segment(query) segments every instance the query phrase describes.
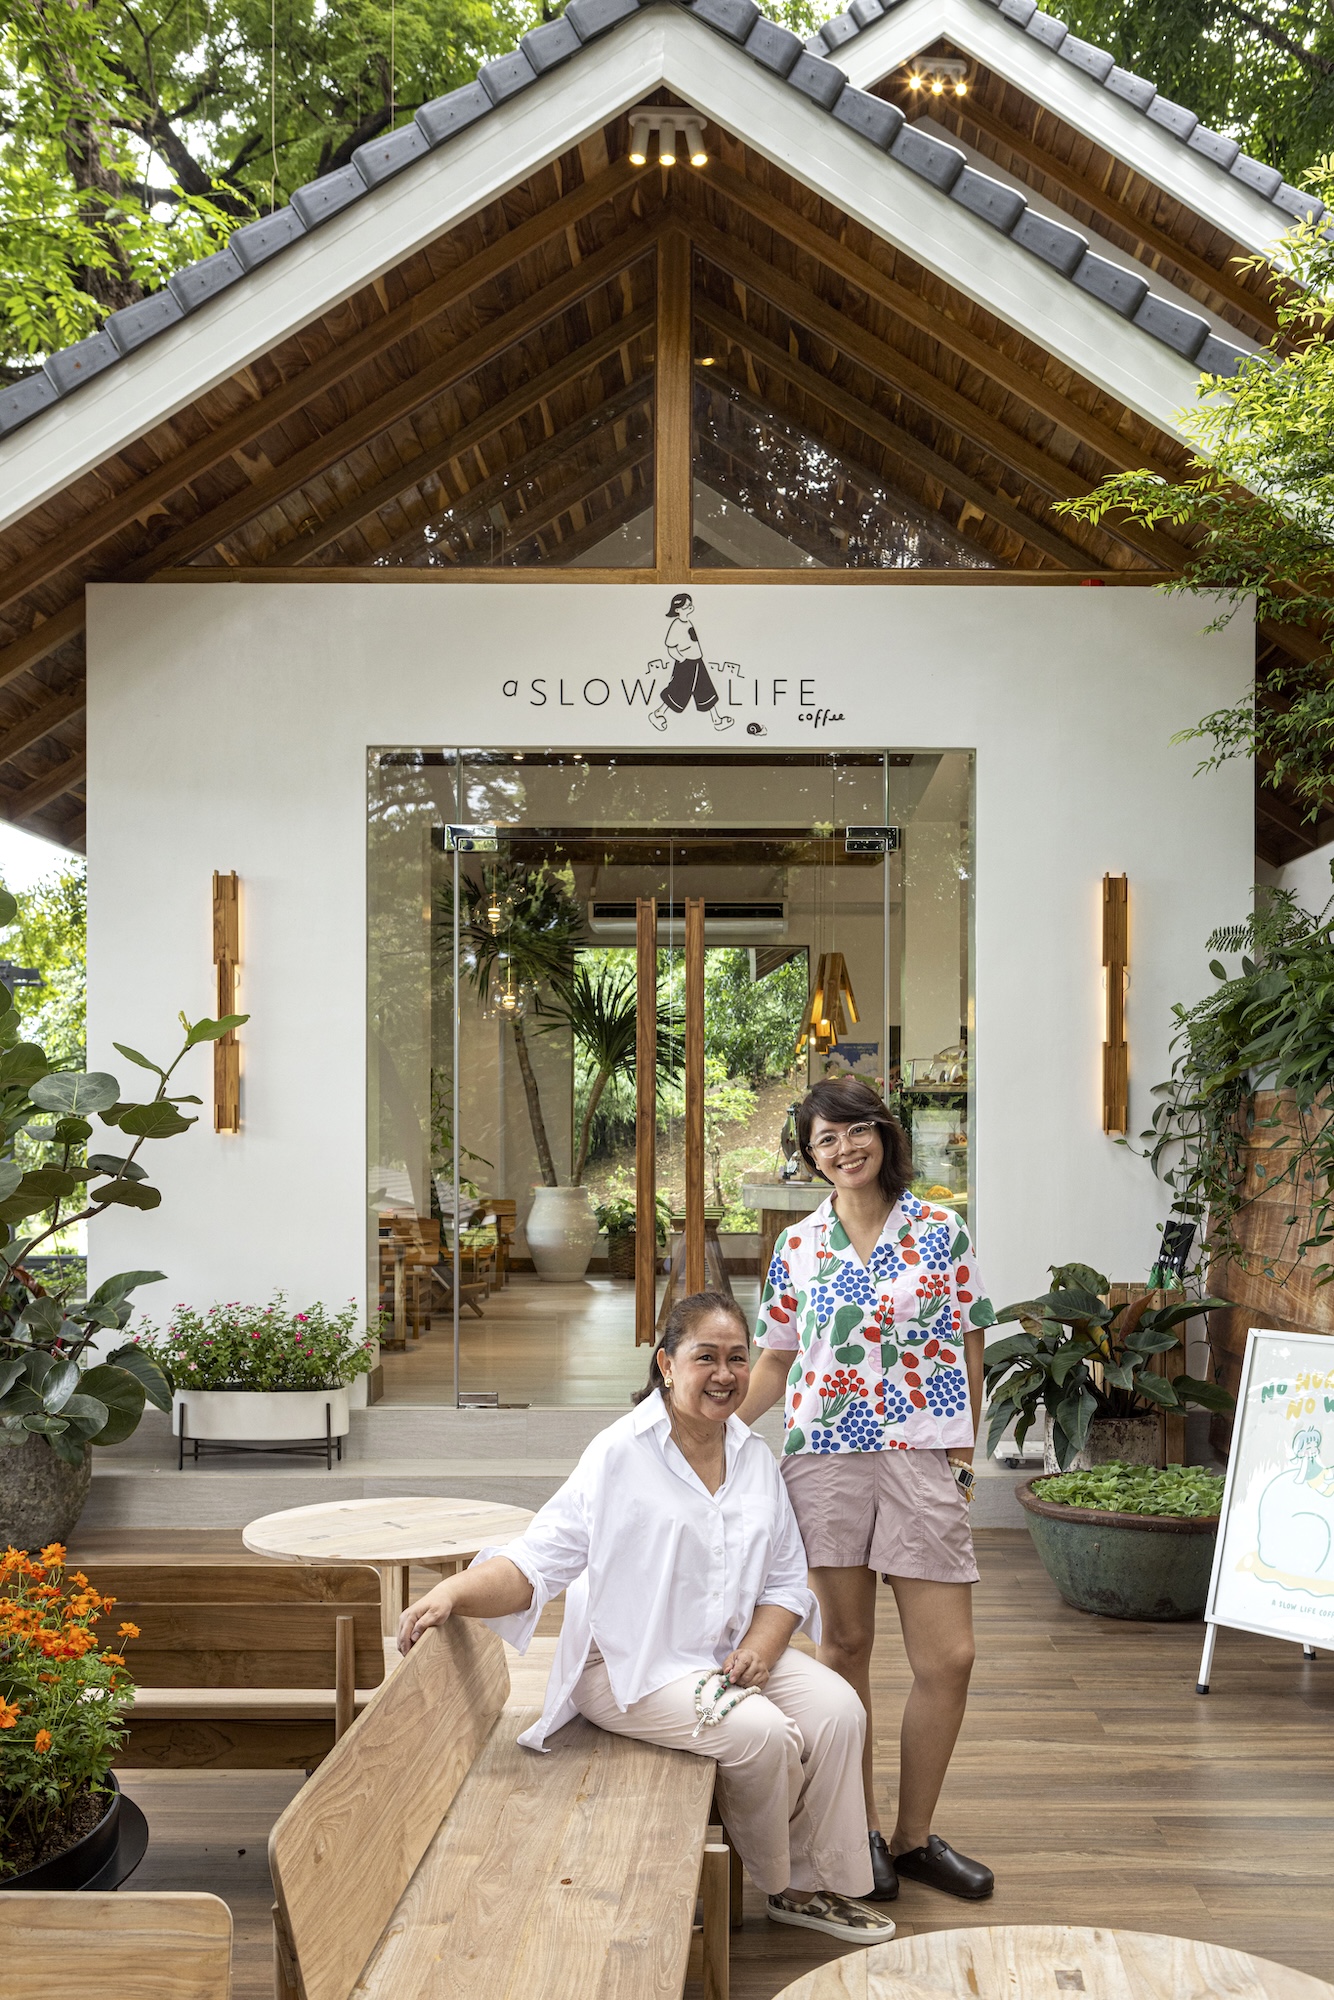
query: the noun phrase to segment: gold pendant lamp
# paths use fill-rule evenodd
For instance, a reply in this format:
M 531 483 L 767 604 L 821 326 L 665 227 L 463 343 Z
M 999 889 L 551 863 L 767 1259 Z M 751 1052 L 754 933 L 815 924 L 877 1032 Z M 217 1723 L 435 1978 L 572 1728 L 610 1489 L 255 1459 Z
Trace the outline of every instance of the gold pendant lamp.
M 832 951 L 820 955 L 814 982 L 798 1032 L 795 1051 L 799 1057 L 810 1042 L 817 1054 L 828 1053 L 860 1018 L 843 953 Z

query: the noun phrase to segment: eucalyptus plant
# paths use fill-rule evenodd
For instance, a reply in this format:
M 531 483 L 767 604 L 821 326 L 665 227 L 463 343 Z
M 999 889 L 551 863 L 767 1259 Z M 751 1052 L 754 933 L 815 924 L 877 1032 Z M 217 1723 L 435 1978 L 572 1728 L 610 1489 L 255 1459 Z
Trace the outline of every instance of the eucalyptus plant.
M 1210 1296 L 1156 1307 L 1148 1294 L 1131 1303 L 1112 1307 L 1105 1302 L 1110 1280 L 1088 1266 L 1076 1263 L 1050 1267 L 1053 1283 L 1049 1293 L 1008 1306 L 997 1315 L 997 1325 L 1018 1322 L 1021 1329 L 989 1344 L 984 1351 L 984 1381 L 990 1412 L 988 1451 L 993 1452 L 1012 1421 L 1020 1447 L 1041 1408 L 1046 1410 L 1053 1449 L 1062 1472 L 1086 1443 L 1091 1423 L 1098 1418 L 1130 1418 L 1193 1405 L 1221 1413 L 1233 1409 L 1234 1399 L 1222 1386 L 1183 1375 L 1170 1379 L 1151 1370 L 1154 1357 L 1180 1348 L 1176 1327 L 1206 1311 L 1228 1304 Z
M 48 1287 L 32 1262 L 38 1248 L 75 1223 L 90 1222 L 115 1207 L 152 1211 L 163 1199 L 138 1156 L 146 1145 L 180 1135 L 198 1121 L 180 1108 L 201 1100 L 171 1090 L 172 1075 L 187 1052 L 245 1022 L 246 1014 L 190 1022 L 182 1014 L 183 1045 L 166 1068 L 120 1042 L 114 1046 L 131 1063 L 158 1079 L 151 1097 L 122 1099 L 120 1082 L 112 1074 L 58 1068 L 37 1044 L 25 1041 L 10 991 L 0 983 L 0 1442 L 14 1447 L 40 1437 L 60 1459 L 79 1465 L 89 1445 L 118 1445 L 135 1430 L 147 1402 L 170 1409 L 172 1386 L 160 1365 L 132 1341 L 119 1344 L 102 1358 L 92 1350 L 100 1337 L 125 1331 L 135 1288 L 165 1276 L 156 1270 L 130 1270 L 107 1279 L 83 1303 L 76 1302 L 74 1277 Z M 121 1151 L 98 1150 L 94 1120 L 127 1143 Z M 0 889 L 0 927 L 12 920 L 14 899 Z

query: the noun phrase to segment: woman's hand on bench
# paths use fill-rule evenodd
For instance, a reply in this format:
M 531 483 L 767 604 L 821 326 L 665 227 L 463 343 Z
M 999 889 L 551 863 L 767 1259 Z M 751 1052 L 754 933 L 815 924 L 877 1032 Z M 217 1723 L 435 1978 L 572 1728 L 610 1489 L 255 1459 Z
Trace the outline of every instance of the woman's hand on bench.
M 405 1610 L 399 1622 L 397 1641 L 399 1652 L 405 1656 L 425 1632 L 457 1614 L 481 1618 L 498 1618 L 527 1610 L 532 1603 L 533 1585 L 517 1564 L 502 1556 L 493 1557 L 461 1574 L 444 1580 Z

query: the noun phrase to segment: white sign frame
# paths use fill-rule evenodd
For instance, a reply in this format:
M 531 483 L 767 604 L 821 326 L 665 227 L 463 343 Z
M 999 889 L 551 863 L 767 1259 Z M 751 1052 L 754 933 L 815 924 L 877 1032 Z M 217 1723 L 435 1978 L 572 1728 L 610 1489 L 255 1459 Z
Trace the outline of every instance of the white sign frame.
M 1271 1490 L 1284 1502 L 1291 1486 L 1300 1489 L 1306 1479 L 1314 1480 L 1315 1455 L 1323 1448 L 1318 1419 L 1327 1415 L 1334 1435 L 1334 1342 L 1330 1336 L 1251 1327 L 1241 1366 L 1232 1440 L 1205 1613 L 1206 1635 L 1196 1691 L 1207 1695 L 1217 1631 L 1221 1626 L 1300 1643 L 1306 1658 L 1315 1658 L 1317 1643 L 1334 1649 L 1334 1566 L 1326 1590 L 1313 1589 L 1314 1576 L 1263 1562 L 1260 1548 L 1262 1503 Z M 1302 1443 L 1280 1458 L 1277 1437 L 1261 1435 L 1262 1412 L 1273 1396 L 1273 1411 Z M 1266 1383 L 1253 1379 L 1269 1359 L 1289 1364 Z M 1283 1517 L 1270 1515 L 1270 1544 L 1284 1533 Z M 1334 1488 L 1327 1492 L 1321 1487 L 1317 1496 L 1334 1514 Z M 1252 1609 L 1246 1600 L 1255 1593 L 1268 1593 L 1268 1616 L 1263 1594 Z M 1250 1587 L 1237 1579 L 1248 1572 L 1259 1580 Z M 1321 1468 L 1322 1478 L 1334 1471 L 1333 1465 Z M 1302 1367 L 1307 1354 L 1316 1367 Z M 1298 1520 L 1317 1518 L 1303 1511 Z M 1255 1548 L 1241 1548 L 1254 1539 Z

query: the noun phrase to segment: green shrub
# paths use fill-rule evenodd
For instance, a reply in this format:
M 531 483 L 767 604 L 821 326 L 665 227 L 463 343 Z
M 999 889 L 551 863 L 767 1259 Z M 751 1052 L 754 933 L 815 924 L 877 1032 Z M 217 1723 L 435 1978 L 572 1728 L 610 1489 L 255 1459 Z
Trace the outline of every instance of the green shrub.
M 373 1366 L 380 1320 L 376 1316 L 365 1333 L 357 1332 L 361 1315 L 354 1300 L 336 1315 L 318 1302 L 297 1313 L 290 1309 L 281 1291 L 268 1306 L 216 1305 L 204 1313 L 180 1305 L 164 1332 L 144 1321 L 139 1343 L 160 1364 L 176 1389 L 272 1391 L 329 1389 L 343 1385 Z
M 1196 1466 L 1173 1466 L 1162 1469 L 1114 1461 L 1090 1470 L 1067 1472 L 1033 1482 L 1036 1497 L 1055 1504 L 1125 1513 L 1191 1519 L 1218 1516 L 1225 1479 Z

